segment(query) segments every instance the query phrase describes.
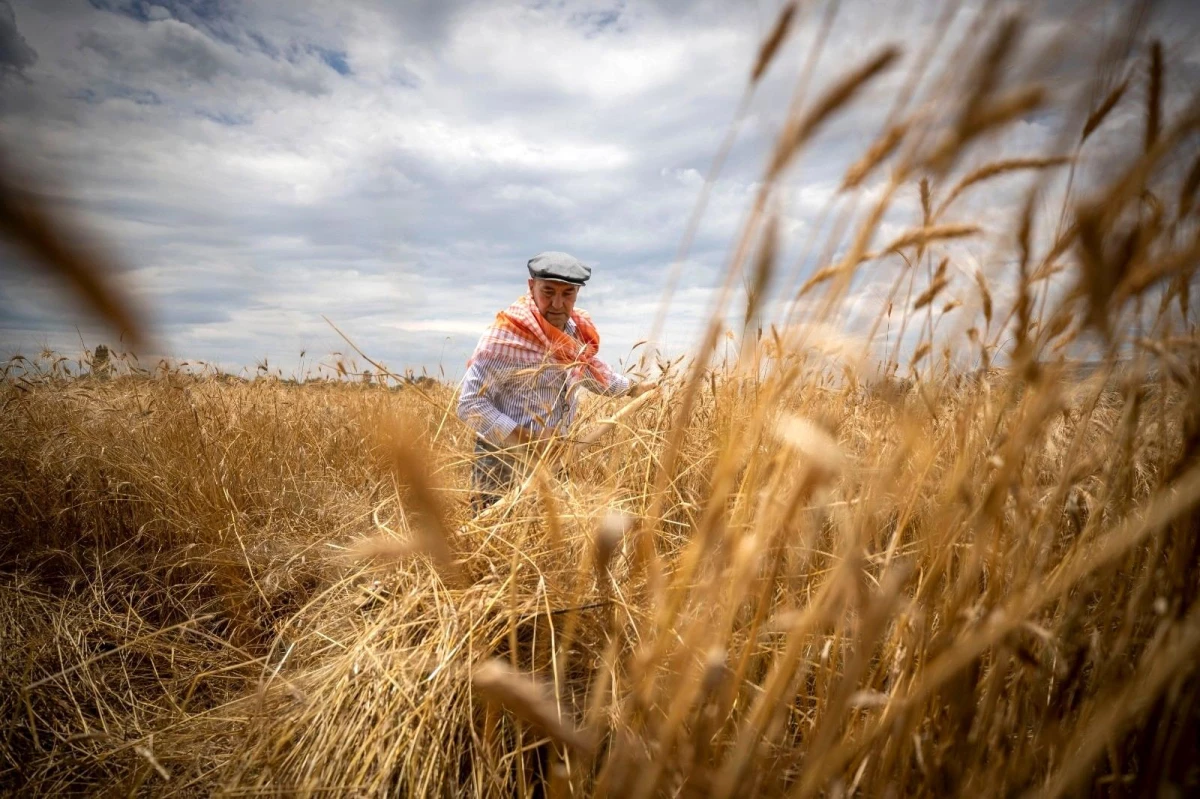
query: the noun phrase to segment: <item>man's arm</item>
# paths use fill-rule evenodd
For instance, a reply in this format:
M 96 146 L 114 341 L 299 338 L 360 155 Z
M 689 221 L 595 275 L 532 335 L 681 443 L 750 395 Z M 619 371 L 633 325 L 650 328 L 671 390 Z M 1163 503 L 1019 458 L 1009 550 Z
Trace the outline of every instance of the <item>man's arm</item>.
M 628 376 L 618 373 L 598 358 L 592 361 L 597 369 L 603 376 L 605 380 L 604 385 L 589 375 L 584 378 L 581 382 L 584 388 L 599 395 L 612 397 L 627 395 L 635 396 L 641 392 L 641 384 L 636 383 Z
M 499 410 L 485 393 L 488 383 L 496 379 L 496 373 L 501 370 L 502 365 L 484 358 L 475 358 L 469 367 L 460 387 L 457 415 L 469 426 L 495 446 L 507 446 L 518 442 L 513 437 L 519 437 L 517 422 Z

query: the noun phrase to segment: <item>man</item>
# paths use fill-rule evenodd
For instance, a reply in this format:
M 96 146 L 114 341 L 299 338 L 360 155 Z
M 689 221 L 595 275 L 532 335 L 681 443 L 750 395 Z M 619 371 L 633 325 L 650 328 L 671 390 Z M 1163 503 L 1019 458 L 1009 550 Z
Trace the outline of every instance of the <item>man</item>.
M 472 506 L 477 513 L 496 501 L 511 487 L 515 477 L 511 450 L 540 441 L 566 430 L 575 417 L 579 387 L 603 396 L 637 396 L 653 387 L 651 383 L 634 383 L 596 357 L 601 339 L 587 313 L 574 307 L 580 290 L 591 276 L 591 268 L 562 252 L 544 252 L 528 261 L 528 293 L 498 314 L 494 323 L 482 336 L 470 361 L 461 387 L 457 413 L 477 433 L 472 480 Z

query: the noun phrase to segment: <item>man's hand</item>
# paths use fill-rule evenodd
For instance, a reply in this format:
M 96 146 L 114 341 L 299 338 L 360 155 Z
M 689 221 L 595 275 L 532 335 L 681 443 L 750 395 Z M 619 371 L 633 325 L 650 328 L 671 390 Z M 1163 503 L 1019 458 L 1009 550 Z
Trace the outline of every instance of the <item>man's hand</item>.
M 555 437 L 547 430 L 532 430 L 526 427 L 517 426 L 505 440 L 506 446 L 513 447 L 523 446 L 531 447 L 548 445 Z
M 657 388 L 658 386 L 657 382 L 651 381 L 644 381 L 632 385 L 628 392 L 628 396 L 635 398 Z
M 541 438 L 527 428 L 518 426 L 506 437 L 504 442 L 507 447 L 515 447 L 530 444 Z
M 553 449 L 557 444 L 557 439 L 546 430 L 533 431 L 524 427 L 517 427 L 504 441 L 506 448 L 512 449 L 519 457 L 536 459 L 549 456 Z

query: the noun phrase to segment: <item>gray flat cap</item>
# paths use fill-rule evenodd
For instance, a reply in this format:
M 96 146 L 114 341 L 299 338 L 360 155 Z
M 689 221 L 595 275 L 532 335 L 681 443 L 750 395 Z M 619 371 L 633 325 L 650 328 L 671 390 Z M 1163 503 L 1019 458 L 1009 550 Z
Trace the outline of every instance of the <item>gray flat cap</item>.
M 529 274 L 532 278 L 557 281 L 583 286 L 591 276 L 591 268 L 572 256 L 562 252 L 548 251 L 534 256 L 528 263 Z

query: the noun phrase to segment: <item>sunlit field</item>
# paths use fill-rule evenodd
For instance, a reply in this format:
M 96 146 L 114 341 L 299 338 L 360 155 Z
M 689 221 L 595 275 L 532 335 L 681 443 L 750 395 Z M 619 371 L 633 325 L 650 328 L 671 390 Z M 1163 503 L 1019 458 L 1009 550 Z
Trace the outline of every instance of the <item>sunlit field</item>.
M 701 337 L 681 359 L 644 358 L 635 369 L 662 387 L 641 399 L 586 400 L 575 431 L 552 446 L 520 454 L 528 466 L 516 490 L 478 517 L 468 504 L 472 433 L 456 417 L 453 383 L 405 379 L 360 356 L 327 379 L 231 378 L 201 366 L 31 353 L 6 365 L 0 404 L 0 787 L 25 794 L 522 796 L 1185 795 L 1200 789 L 1200 344 L 1196 331 L 1200 102 L 1164 108 L 1171 66 L 1155 43 L 1132 39 L 1072 95 L 1049 79 L 1022 18 L 992 15 L 974 30 L 944 74 L 927 74 L 920 41 L 847 60 L 840 80 L 802 88 L 772 153 Z M 853 164 L 803 274 L 779 257 L 781 183 L 814 135 L 893 71 L 906 79 L 886 127 Z M 1061 117 L 1061 147 L 1001 161 L 987 155 L 1028 114 L 1053 112 Z M 1023 198 L 999 227 L 957 211 L 972 194 L 1020 178 Z M 1089 161 L 1089 144 L 1118 113 L 1139 119 L 1122 154 Z M 841 314 L 868 272 L 893 279 L 864 326 Z M 751 92 L 790 25 L 786 12 L 751 68 Z M 966 241 L 989 253 L 982 267 L 957 261 Z

